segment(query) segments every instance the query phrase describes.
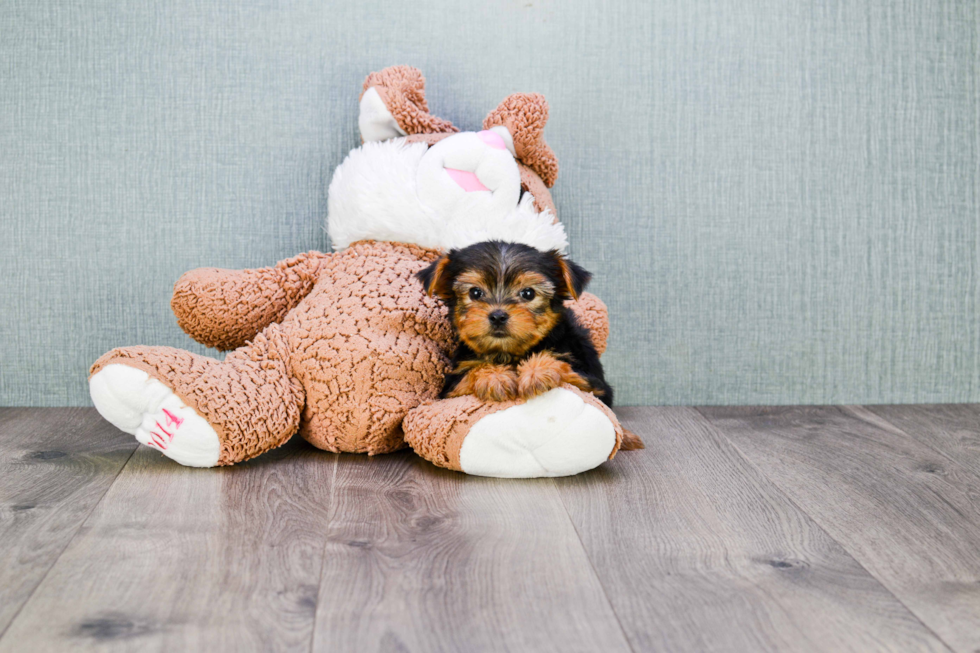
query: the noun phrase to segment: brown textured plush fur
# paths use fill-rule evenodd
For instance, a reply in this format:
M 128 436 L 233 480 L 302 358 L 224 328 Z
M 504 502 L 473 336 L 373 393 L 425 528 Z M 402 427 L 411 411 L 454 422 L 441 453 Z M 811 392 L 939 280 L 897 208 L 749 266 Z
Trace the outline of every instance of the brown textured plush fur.
M 410 409 L 437 396 L 454 344 L 444 305 L 426 295 L 413 275 L 438 257 L 438 252 L 412 245 L 362 241 L 339 253 L 311 252 L 259 270 L 200 269 L 185 274 L 176 284 L 172 306 L 182 328 L 199 342 L 223 348 L 239 347 L 222 362 L 175 348 L 139 346 L 111 350 L 92 365 L 92 374 L 108 364 L 121 363 L 141 369 L 166 384 L 214 427 L 221 441 L 219 464 L 230 464 L 251 458 L 286 441 L 297 430 L 318 448 L 339 452 L 385 453 L 405 446 L 401 423 Z M 605 308 L 599 299 L 585 294 L 573 307 L 584 323 L 605 324 Z M 605 330 L 594 330 L 598 345 L 605 345 Z

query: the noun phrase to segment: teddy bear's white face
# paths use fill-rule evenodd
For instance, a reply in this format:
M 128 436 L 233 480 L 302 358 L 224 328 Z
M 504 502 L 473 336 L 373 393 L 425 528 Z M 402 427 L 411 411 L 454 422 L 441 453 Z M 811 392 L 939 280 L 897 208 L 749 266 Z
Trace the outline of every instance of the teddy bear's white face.
M 515 160 L 499 131 L 484 131 L 477 133 L 460 133 L 444 139 L 429 148 L 420 161 L 416 175 L 419 201 L 430 210 L 447 215 L 467 214 L 487 220 L 492 220 L 507 213 L 516 207 L 520 198 L 520 174 Z
M 403 137 L 367 143 L 351 152 L 335 172 L 328 191 L 328 229 L 334 249 L 342 249 L 359 240 L 376 240 L 408 242 L 435 249 L 446 250 L 492 239 L 524 243 L 540 249 L 565 249 L 567 241 L 563 228 L 549 211 L 538 212 L 529 193 L 521 194 L 520 174 L 513 152 L 513 141 L 505 126 L 477 133 L 465 132 L 446 137 L 431 147 L 423 143 L 407 143 Z

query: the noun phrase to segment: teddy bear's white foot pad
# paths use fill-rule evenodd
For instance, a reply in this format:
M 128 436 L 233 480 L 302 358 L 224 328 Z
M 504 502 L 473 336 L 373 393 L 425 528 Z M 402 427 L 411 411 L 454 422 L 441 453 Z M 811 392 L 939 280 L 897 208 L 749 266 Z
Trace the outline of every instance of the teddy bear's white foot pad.
M 616 438 L 614 426 L 607 416 L 572 392 L 558 388 L 520 404 L 486 416 L 471 428 L 460 449 L 460 466 L 464 472 L 474 475 L 507 478 L 555 477 L 573 475 L 596 467 L 607 460 L 615 445 Z
M 122 431 L 132 434 L 141 443 L 161 451 L 164 455 L 185 466 L 211 467 L 217 464 L 220 453 L 220 443 L 217 433 L 197 412 L 183 403 L 170 388 L 144 371 L 122 364 L 109 364 L 89 379 L 91 397 L 100 415 Z

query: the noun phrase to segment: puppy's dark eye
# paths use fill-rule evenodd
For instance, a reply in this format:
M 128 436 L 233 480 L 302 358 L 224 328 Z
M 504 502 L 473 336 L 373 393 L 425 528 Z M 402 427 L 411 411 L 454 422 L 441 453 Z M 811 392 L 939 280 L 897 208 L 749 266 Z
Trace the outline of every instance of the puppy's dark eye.
M 482 298 L 484 293 L 481 289 L 474 287 L 469 290 L 469 298 L 474 301 L 478 300 Z
M 526 301 L 530 301 L 534 298 L 536 294 L 534 289 L 530 288 L 525 288 L 520 291 L 519 294 L 522 299 Z

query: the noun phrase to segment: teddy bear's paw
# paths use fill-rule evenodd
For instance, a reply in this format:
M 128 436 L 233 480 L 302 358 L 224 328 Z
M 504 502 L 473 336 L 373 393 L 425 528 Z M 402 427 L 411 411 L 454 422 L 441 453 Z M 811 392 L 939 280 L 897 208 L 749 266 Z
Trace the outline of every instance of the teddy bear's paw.
M 596 467 L 608 459 L 616 444 L 615 428 L 611 420 L 600 410 L 584 401 L 580 396 L 564 388 L 557 388 L 523 403 L 487 415 L 472 426 L 460 448 L 459 460 L 462 471 L 474 475 L 509 478 L 559 477 L 576 474 Z
M 156 449 L 173 460 L 185 466 L 210 467 L 217 465 L 220 453 L 220 440 L 214 429 L 193 409 L 185 405 L 170 388 L 144 371 L 122 364 L 109 364 L 92 376 L 89 381 L 91 397 L 100 415 L 122 431 L 132 434 L 140 443 Z

